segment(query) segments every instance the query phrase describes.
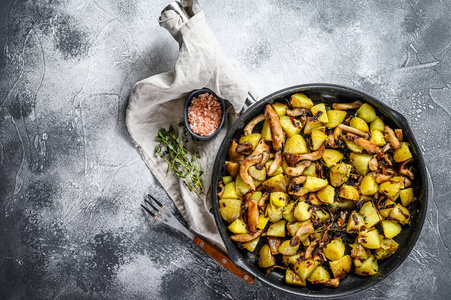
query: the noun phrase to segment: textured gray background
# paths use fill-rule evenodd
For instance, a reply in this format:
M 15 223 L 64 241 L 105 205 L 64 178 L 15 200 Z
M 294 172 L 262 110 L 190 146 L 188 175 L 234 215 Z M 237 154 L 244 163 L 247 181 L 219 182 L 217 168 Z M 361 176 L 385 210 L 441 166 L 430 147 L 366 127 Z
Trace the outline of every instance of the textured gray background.
M 159 12 L 169 1 L 108 0 L 2 0 L 0 6 L 0 298 L 113 299 L 135 298 L 160 299 L 263 299 L 271 297 L 290 299 L 289 295 L 269 289 L 258 282 L 249 286 L 220 267 L 186 238 L 162 225 L 152 225 L 139 208 L 143 193 L 148 187 L 169 203 L 129 141 L 124 121 L 127 97 L 135 81 L 172 68 L 177 55 L 177 44 L 157 22 Z M 405 115 L 409 121 L 424 154 L 431 180 L 429 212 L 418 243 L 402 266 L 380 285 L 352 298 L 440 299 L 451 295 L 451 187 L 449 169 L 451 162 L 450 121 L 451 102 L 451 1 L 274 1 L 213 0 L 203 2 L 208 21 L 225 53 L 251 81 L 261 96 L 285 87 L 301 83 L 324 82 L 346 85 L 373 95 Z

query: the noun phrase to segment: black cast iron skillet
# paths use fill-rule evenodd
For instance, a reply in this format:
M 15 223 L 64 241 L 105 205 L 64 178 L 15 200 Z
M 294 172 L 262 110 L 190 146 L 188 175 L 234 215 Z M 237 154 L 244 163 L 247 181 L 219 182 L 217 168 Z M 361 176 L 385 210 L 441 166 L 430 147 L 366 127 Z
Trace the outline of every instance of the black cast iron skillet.
M 427 194 L 428 190 L 426 170 L 421 152 L 405 117 L 369 95 L 346 87 L 328 84 L 309 84 L 290 87 L 271 94 L 252 106 L 235 122 L 223 141 L 218 151 L 213 170 L 212 187 L 212 196 L 215 220 L 230 257 L 235 264 L 270 286 L 294 294 L 316 298 L 337 297 L 354 294 L 373 286 L 392 273 L 406 258 L 414 246 L 421 231 L 425 219 L 428 199 Z M 284 272 L 276 270 L 268 275 L 256 265 L 255 257 L 260 247 L 266 242 L 266 238 L 261 239 L 255 251 L 251 253 L 244 249 L 239 249 L 236 244 L 230 240 L 226 222 L 222 220 L 218 208 L 218 184 L 222 177 L 226 173 L 224 165 L 231 142 L 240 137 L 246 124 L 253 118 L 263 112 L 266 104 L 276 102 L 284 102 L 284 99 L 289 99 L 290 95 L 299 92 L 303 92 L 315 103 L 323 102 L 327 104 L 349 102 L 359 100 L 369 103 L 377 110 L 377 114 L 383 116 L 383 122 L 393 128 L 402 128 L 404 135 L 404 141 L 410 142 L 413 158 L 415 179 L 412 185 L 418 199 L 408 207 L 411 214 L 411 220 L 409 226 L 403 226 L 403 230 L 395 239 L 399 244 L 398 250 L 390 259 L 378 261 L 379 267 L 379 273 L 370 277 L 362 277 L 351 273 L 348 277 L 341 281 L 338 288 L 329 288 L 321 285 L 315 286 L 307 283 L 307 287 L 299 287 L 287 285 L 284 281 Z

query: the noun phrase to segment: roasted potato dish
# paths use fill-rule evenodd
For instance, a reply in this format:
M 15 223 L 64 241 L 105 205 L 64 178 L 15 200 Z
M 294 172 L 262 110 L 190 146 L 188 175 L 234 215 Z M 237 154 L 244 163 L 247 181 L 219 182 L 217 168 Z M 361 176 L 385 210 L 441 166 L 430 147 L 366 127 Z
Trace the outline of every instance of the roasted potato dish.
M 412 185 L 415 175 L 412 164 L 413 158 L 408 141 L 404 141 L 402 130 L 389 127 L 384 121 L 384 116 L 380 114 L 369 104 L 360 102 L 326 104 L 313 100 L 301 93 L 296 93 L 285 103 L 266 104 L 264 111 L 248 123 L 240 138 L 232 142 L 224 168 L 223 180 L 220 184 L 219 209 L 221 216 L 229 225 L 230 238 L 241 248 L 254 253 L 257 266 L 269 272 L 284 272 L 286 284 L 302 287 L 312 285 L 323 285 L 334 288 L 352 272 L 360 276 L 370 276 L 378 273 L 378 261 L 388 259 L 398 250 L 397 236 L 409 225 L 411 216 L 410 205 L 417 200 L 416 189 Z

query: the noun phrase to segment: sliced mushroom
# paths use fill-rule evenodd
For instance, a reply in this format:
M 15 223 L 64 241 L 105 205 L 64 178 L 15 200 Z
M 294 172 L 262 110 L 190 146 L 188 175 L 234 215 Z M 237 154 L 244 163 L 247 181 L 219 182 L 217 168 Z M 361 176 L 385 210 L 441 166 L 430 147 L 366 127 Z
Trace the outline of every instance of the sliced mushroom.
M 273 148 L 277 151 L 283 148 L 285 141 L 285 135 L 281 125 L 279 117 L 270 104 L 268 104 L 267 106 L 266 104 L 265 114 L 269 121 L 270 129 L 272 138 L 272 142 Z
M 231 235 L 230 237 L 232 241 L 239 242 L 248 242 L 258 237 L 262 234 L 263 231 L 262 230 L 258 230 L 256 233 L 252 234 L 239 234 Z
M 270 157 L 270 153 L 268 151 L 264 151 L 263 153 L 262 151 L 262 159 L 256 166 L 256 167 L 258 170 L 262 170 L 265 166 L 266 162 L 268 161 Z
M 398 138 L 396 137 L 395 133 L 389 126 L 385 126 L 384 133 L 385 133 L 384 137 L 386 141 L 388 141 L 393 149 L 396 149 L 400 147 L 400 143 Z
M 249 122 L 244 129 L 244 136 L 252 134 L 252 132 L 255 126 L 259 123 L 265 120 L 267 118 L 263 115 L 265 114 L 261 114 L 256 117 Z
M 342 130 L 343 132 L 342 128 L 341 128 L 338 126 L 334 129 L 333 134 L 334 138 L 337 139 L 342 135 Z
M 262 154 L 255 156 L 250 156 L 246 157 L 241 163 L 240 166 L 240 173 L 239 171 L 240 176 L 246 184 L 247 183 L 251 188 L 251 190 L 255 190 L 255 187 L 254 182 L 248 171 L 250 167 L 257 164 L 261 161 L 262 157 Z
M 229 161 L 234 162 L 238 162 L 243 160 L 244 159 L 244 155 L 236 152 L 236 147 L 237 149 L 238 144 L 236 141 L 232 141 L 231 145 L 228 152 L 228 157 Z
M 376 156 L 374 156 L 369 162 L 368 164 L 369 170 L 374 172 L 378 170 L 378 162 Z
M 401 163 L 399 167 L 399 173 L 410 178 L 412 180 L 414 180 L 414 173 L 408 168 L 406 168 L 406 164 L 412 161 L 414 159 L 412 158 L 409 159 Z
M 322 250 L 318 250 L 317 253 L 317 255 L 321 258 L 319 259 L 323 262 L 327 261 L 327 259 L 325 255 Z
M 375 179 L 377 184 L 379 184 L 387 181 L 393 177 L 395 175 L 393 174 L 389 175 L 381 174 L 377 174 Z
M 322 145 L 317 151 L 305 154 L 300 154 L 284 153 L 285 158 L 289 166 L 293 166 L 298 162 L 302 160 L 316 161 L 317 160 L 321 159 L 322 156 L 325 150 L 325 147 L 324 142 Z
M 224 192 L 224 186 L 222 181 L 220 181 L 218 185 L 220 189 L 221 189 L 219 193 L 217 194 L 219 198 L 221 198 Z
M 294 167 L 287 167 L 285 171 L 287 175 L 294 177 L 302 175 L 305 169 L 311 165 L 311 161 L 303 161 L 299 163 Z
M 369 134 L 367 133 L 352 127 L 348 126 L 344 124 L 341 124 L 336 127 L 339 128 L 348 132 L 356 134 L 361 136 L 365 138 L 365 139 L 369 139 Z
M 240 144 L 238 144 L 235 150 L 237 153 L 241 154 L 248 155 L 252 152 L 253 148 L 252 144 L 249 142 L 247 141 Z
M 306 251 L 305 258 L 308 259 L 312 258 L 312 253 L 314 249 L 315 249 L 319 242 L 319 238 L 316 239 L 310 243 L 311 244 L 307 247 Z M 290 242 L 291 244 L 291 241 Z
M 225 164 L 227 170 L 232 177 L 236 178 L 239 173 L 240 165 L 238 163 L 234 162 L 232 162 L 226 161 Z
M 338 126 L 336 126 L 332 134 L 330 134 L 326 140 L 326 144 L 333 148 L 337 148 L 342 147 L 343 144 L 341 140 L 341 135 L 343 130 Z
M 295 177 L 291 179 L 290 183 L 296 184 L 299 185 L 304 184 L 307 178 L 306 176 L 297 176 L 299 177 Z
M 266 202 L 269 197 L 269 195 L 270 195 L 268 191 L 265 191 L 262 195 L 262 196 L 259 201 L 258 204 L 259 207 L 264 207 Z
M 353 141 L 356 145 L 361 147 L 367 151 L 367 152 L 372 154 L 376 153 L 380 151 L 380 147 L 376 145 L 375 145 L 367 140 L 352 133 L 347 133 L 347 139 Z
M 313 253 L 312 259 L 316 261 L 322 261 L 322 260 L 321 256 L 317 253 L 319 253 L 319 251 L 315 251 L 317 252 Z
M 282 241 L 280 238 L 274 237 L 268 237 L 268 244 L 270 248 L 271 254 L 274 255 L 279 254 L 279 252 L 278 250 L 280 245 Z
M 301 123 L 302 127 L 303 128 L 306 124 L 308 120 L 308 117 L 304 115 L 302 116 L 299 118 L 298 118 Z
M 340 214 L 339 219 L 338 217 L 337 224 L 340 226 L 338 227 L 342 227 L 347 220 L 348 212 L 346 211 L 341 211 Z
M 383 149 L 382 150 L 378 152 L 376 156 L 379 161 L 383 159 L 385 161 L 386 165 L 390 166 L 394 165 L 392 163 L 392 161 L 389 156 L 389 154 L 384 152 Z M 388 145 L 390 145 L 389 143 Z
M 297 231 L 290 241 L 290 245 L 293 247 L 294 247 L 300 244 L 301 240 L 301 235 L 306 233 L 310 233 L 314 232 L 314 228 L 312 223 L 301 226 Z
M 401 177 L 401 181 L 402 181 L 405 188 L 409 187 L 412 183 L 410 179 L 406 177 L 402 176 Z
M 254 200 L 249 197 L 253 193 L 251 192 L 250 192 L 246 194 L 246 199 L 248 206 L 247 210 L 248 214 L 247 213 L 248 224 L 249 230 L 251 234 L 253 234 L 257 232 L 257 227 L 259 220 L 259 209 L 257 204 Z
M 278 150 L 276 153 L 274 161 L 273 161 L 269 167 L 267 172 L 268 176 L 272 176 L 279 166 L 281 166 L 282 162 L 282 150 Z
M 308 190 L 300 185 L 304 184 L 307 178 L 306 176 L 299 176 L 291 179 L 291 180 L 288 187 L 288 193 L 293 196 L 302 196 L 308 193 Z
M 270 147 L 262 138 L 262 141 L 261 139 L 255 148 L 255 149 L 251 154 L 251 156 L 255 156 L 261 154 L 261 153 L 267 151 L 265 152 L 270 152 Z
M 360 101 L 353 101 L 355 102 L 347 103 L 333 103 L 332 106 L 334 110 L 341 110 L 356 109 L 360 107 L 363 103 Z
M 328 287 L 332 287 L 335 288 L 339 286 L 340 280 L 339 278 L 331 278 L 333 279 L 329 279 L 324 285 Z
M 303 116 L 309 114 L 309 110 L 301 108 L 295 108 L 293 109 L 287 109 L 286 113 L 287 115 L 292 117 Z
M 275 265 L 266 269 L 266 274 L 269 274 L 267 275 L 271 274 L 271 273 L 274 269 L 278 269 L 285 270 L 288 268 L 283 266 L 277 265 Z
M 389 143 L 385 144 L 386 145 L 382 148 L 381 152 L 384 153 L 391 149 L 390 143 Z
M 394 131 L 395 133 L 395 135 L 401 143 L 403 140 L 403 133 L 402 129 L 395 129 Z

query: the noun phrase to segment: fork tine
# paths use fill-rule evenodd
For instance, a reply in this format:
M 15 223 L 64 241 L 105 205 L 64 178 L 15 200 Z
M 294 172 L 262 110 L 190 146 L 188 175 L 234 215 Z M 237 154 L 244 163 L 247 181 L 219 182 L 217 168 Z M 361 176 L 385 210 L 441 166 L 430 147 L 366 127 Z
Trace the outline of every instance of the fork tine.
M 161 213 L 160 208 L 157 207 L 152 203 L 146 199 L 143 200 L 150 205 L 154 210 L 158 212 L 158 214 L 161 214 L 162 212 Z
M 160 203 L 157 199 L 152 196 L 153 195 L 148 194 L 149 197 L 158 204 L 161 208 L 161 209 L 165 209 L 165 206 Z
M 146 207 L 144 206 L 146 205 L 141 204 L 142 207 L 155 219 L 156 219 L 159 217 L 156 215 L 152 212 Z

